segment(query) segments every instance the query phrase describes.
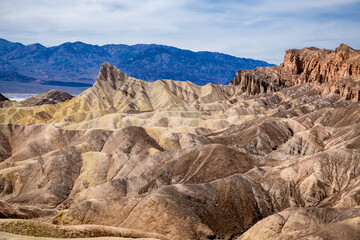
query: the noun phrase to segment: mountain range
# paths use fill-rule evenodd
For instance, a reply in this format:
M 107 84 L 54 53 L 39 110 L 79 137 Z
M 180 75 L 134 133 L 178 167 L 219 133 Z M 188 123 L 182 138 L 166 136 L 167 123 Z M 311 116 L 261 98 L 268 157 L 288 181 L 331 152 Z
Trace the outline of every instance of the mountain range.
M 240 58 L 225 54 L 213 52 L 195 52 L 168 46 L 152 44 L 139 44 L 130 46 L 122 44 L 112 44 L 100 46 L 77 42 L 72 43 L 68 42 L 55 47 L 46 47 L 38 43 L 29 45 L 10 42 L 4 39 L 0 39 L 0 92 L 25 93 L 33 91 L 37 93 L 56 88 L 64 90 L 76 95 L 87 88 L 92 86 L 96 78 L 98 70 L 104 62 L 108 62 L 121 69 L 130 76 L 148 81 L 153 81 L 159 79 L 170 79 L 184 81 L 190 81 L 198 85 L 203 85 L 207 83 L 228 84 L 238 69 L 253 69 L 257 67 L 273 66 L 267 62 L 245 58 Z M 11 81 L 11 86 L 7 83 Z
M 101 67 L 95 84 L 75 97 L 56 91 L 47 92 L 19 103 L 2 98 L 0 109 L 0 236 L 5 240 L 86 238 L 94 240 L 109 237 L 120 240 L 137 238 L 169 240 L 218 239 L 235 240 L 334 240 L 339 239 L 360 240 L 360 52 L 342 43 L 336 50 L 320 49 L 314 47 L 287 50 L 280 66 L 257 68 L 253 70 L 239 69 L 228 85 L 207 84 L 202 87 L 188 81 L 159 80 L 151 82 L 133 78 L 106 61 Z

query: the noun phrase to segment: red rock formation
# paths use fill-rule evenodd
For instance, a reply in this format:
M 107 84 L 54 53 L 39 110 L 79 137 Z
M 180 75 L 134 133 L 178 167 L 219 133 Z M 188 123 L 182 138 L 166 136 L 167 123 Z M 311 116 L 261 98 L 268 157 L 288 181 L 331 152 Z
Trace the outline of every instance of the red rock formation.
M 274 67 L 258 68 L 254 70 L 239 70 L 230 85 L 238 86 L 238 92 L 253 95 L 261 93 L 265 93 L 271 91 L 277 91 L 283 87 L 288 87 L 301 84 L 309 84 L 318 88 L 321 92 L 328 93 L 336 93 L 349 100 L 360 101 L 360 51 L 352 48 L 344 44 L 340 44 L 340 46 L 333 51 L 325 49 L 320 49 L 313 47 L 300 49 L 291 49 L 286 51 L 283 62 L 278 66 Z
M 279 91 L 283 85 L 277 73 L 279 68 L 278 66 L 274 67 L 257 68 L 254 70 L 248 70 L 240 69 L 236 74 L 234 79 L 230 83 L 230 85 L 238 85 L 238 93 L 245 93 L 249 95 L 254 95 L 262 93 L 270 92 Z

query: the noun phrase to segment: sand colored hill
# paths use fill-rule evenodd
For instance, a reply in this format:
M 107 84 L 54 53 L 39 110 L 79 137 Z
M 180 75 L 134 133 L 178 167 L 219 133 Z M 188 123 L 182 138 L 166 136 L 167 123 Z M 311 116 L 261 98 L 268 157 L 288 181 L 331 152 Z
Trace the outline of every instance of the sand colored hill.
M 54 89 L 37 95 L 27 99 L 21 102 L 23 106 L 27 107 L 31 107 L 36 106 L 47 104 L 55 104 L 60 102 L 64 102 L 73 98 L 74 97 L 63 91 Z
M 233 93 L 233 87 L 209 84 L 203 87 L 197 86 L 189 82 L 181 82 L 161 80 L 151 83 L 139 80 L 126 76 L 125 74 L 108 63 L 105 63 L 101 68 L 98 78 L 93 87 L 87 90 L 75 98 L 62 104 L 50 105 L 46 105 L 33 108 L 11 108 L 1 109 L 0 122 L 27 125 L 49 123 L 61 123 L 65 125 L 93 120 L 106 115 L 113 114 L 113 117 L 121 120 L 130 114 L 148 112 L 166 110 L 172 109 L 174 111 L 166 111 L 163 117 L 172 117 L 172 114 L 175 110 L 174 117 L 178 117 L 178 111 L 184 110 L 182 115 L 189 115 L 190 118 L 200 118 L 203 114 L 200 105 L 204 104 L 204 110 L 223 111 L 221 101 L 228 101 L 228 99 Z M 115 126 L 115 128 L 120 128 L 127 123 L 123 122 L 119 127 Z
M 311 48 L 287 51 L 283 62 L 280 66 L 249 71 L 240 70 L 230 86 L 215 85 L 197 86 L 189 82 L 162 80 L 150 83 L 129 77 L 108 63 L 103 64 L 94 86 L 73 99 L 52 105 L 7 107 L 0 110 L 0 218 L 0 231 L 31 236 L 17 227 L 10 228 L 1 226 L 45 226 L 53 231 L 70 231 L 73 237 L 131 237 L 184 239 L 358 239 L 360 232 L 359 221 L 360 165 L 360 103 L 343 91 L 325 91 L 350 78 L 345 85 L 348 92 L 354 92 L 352 82 L 357 82 L 358 51 L 342 45 L 334 51 Z M 119 228 L 128 230 L 131 234 L 124 236 Z M 321 69 L 329 64 L 332 73 Z M 342 67 L 333 71 L 335 64 Z M 53 237 L 48 234 L 36 237 Z M 84 232 L 95 233 L 84 236 Z M 310 62 L 318 67 L 312 68 Z M 111 235 L 114 231 L 120 235 Z M 143 235 L 135 235 L 140 231 Z

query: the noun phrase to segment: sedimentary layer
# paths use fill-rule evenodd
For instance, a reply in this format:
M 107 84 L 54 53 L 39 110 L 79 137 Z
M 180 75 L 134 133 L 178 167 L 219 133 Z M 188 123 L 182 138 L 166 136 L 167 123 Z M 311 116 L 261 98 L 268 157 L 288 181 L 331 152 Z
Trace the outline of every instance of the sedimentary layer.
M 333 51 L 326 49 L 320 49 L 313 47 L 301 49 L 291 49 L 286 51 L 284 59 L 280 66 L 260 68 L 253 70 L 239 70 L 230 85 L 236 86 L 238 94 L 244 93 L 252 95 L 274 91 L 278 91 L 282 88 L 303 84 L 307 84 L 318 89 L 326 94 L 329 93 L 335 93 L 349 100 L 360 101 L 360 52 L 344 44 L 340 44 L 340 46 Z
M 162 80 L 151 83 L 129 77 L 108 63 L 103 64 L 94 86 L 73 99 L 52 105 L 48 104 L 33 107 L 11 106 L 0 109 L 0 218 L 0 231 L 26 235 L 19 226 L 26 226 L 30 229 L 40 225 L 51 232 L 61 233 L 60 237 L 68 237 L 65 232 L 72 232 L 72 237 L 123 236 L 121 231 L 131 231 L 130 237 L 142 236 L 163 239 L 295 239 L 332 239 L 335 235 L 348 239 L 358 239 L 360 232 L 359 224 L 360 162 L 360 104 L 355 97 L 347 97 L 344 91 L 324 91 L 349 78 L 357 84 L 357 51 L 342 45 L 334 51 L 311 48 L 287 51 L 281 66 L 239 72 L 230 86 L 213 85 L 197 86 L 189 82 Z M 40 232 L 36 237 L 53 237 Z M 347 83 L 352 93 L 357 87 Z M 330 70 L 322 69 L 329 64 Z

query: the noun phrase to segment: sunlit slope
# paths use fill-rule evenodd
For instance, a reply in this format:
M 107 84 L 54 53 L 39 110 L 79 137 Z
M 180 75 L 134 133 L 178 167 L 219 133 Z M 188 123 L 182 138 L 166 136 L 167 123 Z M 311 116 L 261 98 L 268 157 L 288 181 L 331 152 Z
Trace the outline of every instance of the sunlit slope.
M 44 105 L 36 107 L 26 107 L 8 108 L 0 109 L 0 122 L 27 125 L 50 123 L 57 123 L 63 126 L 71 124 L 94 120 L 109 114 L 114 114 L 111 118 L 120 124 L 108 126 L 111 128 L 119 128 L 128 125 L 121 120 L 125 117 L 130 114 L 155 111 L 155 116 L 159 112 L 159 117 L 172 118 L 172 110 L 179 112 L 183 111 L 180 118 L 190 118 L 197 119 L 203 116 L 203 110 L 212 110 L 223 112 L 225 107 L 220 103 L 223 101 L 228 102 L 228 100 L 234 93 L 233 87 L 209 84 L 205 86 L 198 86 L 190 82 L 185 82 L 166 80 L 161 80 L 154 82 L 147 82 L 129 77 L 109 63 L 104 63 L 100 70 L 99 75 L 93 87 L 89 88 L 74 99 L 54 105 Z M 186 122 L 179 125 L 198 125 L 195 123 L 188 123 Z M 97 127 L 96 125 L 88 124 L 87 127 Z M 133 125 L 137 125 L 136 120 Z

